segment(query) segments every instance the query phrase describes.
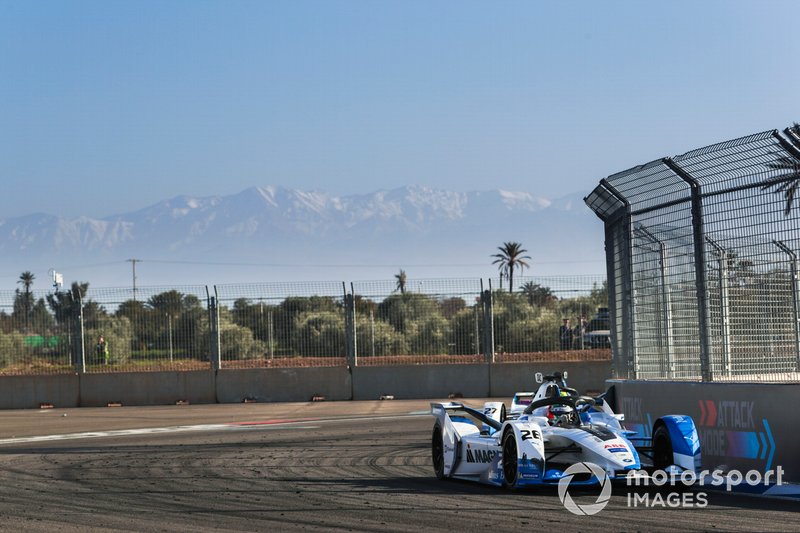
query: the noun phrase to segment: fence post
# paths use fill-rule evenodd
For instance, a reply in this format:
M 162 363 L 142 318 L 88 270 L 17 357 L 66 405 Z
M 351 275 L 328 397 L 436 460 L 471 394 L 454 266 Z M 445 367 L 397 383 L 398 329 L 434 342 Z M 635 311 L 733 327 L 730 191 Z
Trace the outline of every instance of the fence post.
M 729 275 L 728 255 L 726 250 L 708 236 L 705 241 L 711 245 L 718 257 L 719 267 L 719 299 L 721 323 L 721 334 L 723 365 L 724 374 L 730 378 L 732 372 L 730 318 L 730 310 L 729 287 L 728 279 Z
M 796 369 L 800 371 L 800 262 L 798 259 L 797 254 L 782 242 L 775 240 L 772 242 L 781 249 L 789 257 L 790 265 L 790 280 L 792 291 L 793 313 L 793 323 L 795 335 L 796 353 Z
M 604 223 L 606 228 L 605 237 L 607 247 L 611 244 L 612 254 L 606 254 L 607 266 L 607 282 L 609 289 L 609 307 L 615 311 L 609 318 L 612 335 L 612 352 L 615 377 L 623 377 L 627 379 L 639 379 L 638 354 L 635 341 L 636 327 L 634 312 L 635 301 L 633 267 L 632 218 L 630 201 L 606 179 L 602 179 L 600 183 L 621 205 L 612 219 L 606 219 Z M 614 262 L 618 263 L 618 269 Z
M 354 299 L 354 294 L 345 292 L 344 296 L 345 324 L 345 333 L 346 355 L 347 364 L 352 367 L 357 366 L 357 351 L 356 328 L 356 319 Z
M 75 354 L 75 369 L 78 374 L 86 373 L 85 354 L 84 325 L 82 299 L 81 301 L 80 296 L 76 302 L 70 298 L 73 311 L 77 310 L 72 326 L 73 330 L 73 345 L 72 349 Z
M 219 312 L 216 295 L 209 298 L 208 312 L 209 310 L 209 332 L 210 354 L 212 370 L 216 371 L 221 368 L 221 344 L 219 322 Z
M 495 363 L 494 350 L 494 334 L 493 325 L 494 321 L 491 285 L 491 280 L 489 280 L 489 289 L 483 291 L 481 295 L 481 299 L 483 306 L 483 319 L 484 325 L 483 329 L 484 333 L 483 338 L 483 351 L 486 362 L 491 363 Z
M 703 218 L 703 206 L 701 190 L 699 182 L 670 158 L 664 158 L 663 163 L 680 178 L 689 185 L 691 193 L 691 210 L 693 234 L 694 260 L 700 343 L 700 361 L 701 379 L 705 382 L 713 380 L 713 372 L 711 364 L 710 319 L 710 312 L 708 301 L 705 242 L 705 234 Z

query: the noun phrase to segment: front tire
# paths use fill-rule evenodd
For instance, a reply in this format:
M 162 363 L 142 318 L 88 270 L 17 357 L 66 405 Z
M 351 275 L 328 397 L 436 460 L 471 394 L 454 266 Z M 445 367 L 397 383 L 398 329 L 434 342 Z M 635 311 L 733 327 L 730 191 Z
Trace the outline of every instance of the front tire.
M 444 447 L 442 430 L 438 423 L 434 425 L 431 441 L 431 449 L 433 466 L 435 474 L 438 479 L 445 479 L 444 470 Z
M 517 484 L 518 470 L 517 445 L 515 434 L 513 430 L 508 430 L 503 437 L 502 452 L 503 484 L 504 488 L 512 488 Z
M 665 425 L 659 425 L 655 430 L 653 434 L 652 446 L 653 452 L 653 465 L 656 470 L 664 470 L 674 463 L 672 445 L 669 433 Z

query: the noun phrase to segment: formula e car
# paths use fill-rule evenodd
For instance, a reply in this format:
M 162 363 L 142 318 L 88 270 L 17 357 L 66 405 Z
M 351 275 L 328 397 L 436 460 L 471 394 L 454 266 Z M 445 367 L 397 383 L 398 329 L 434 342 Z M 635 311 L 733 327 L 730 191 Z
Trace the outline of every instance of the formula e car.
M 656 419 L 649 437 L 625 429 L 621 423 L 625 415 L 614 413 L 604 395 L 596 397 L 582 396 L 566 385 L 565 377 L 557 372 L 546 377 L 536 374 L 541 385 L 536 393 L 518 393 L 512 402 L 511 412 L 507 416 L 504 402 L 487 402 L 482 410 L 472 408 L 460 403 L 431 403 L 431 414 L 436 418 L 431 439 L 433 467 L 438 479 L 456 478 L 513 488 L 537 485 L 554 484 L 568 475 L 572 476 L 570 484 L 595 484 L 601 481 L 596 473 L 576 475 L 564 473 L 570 466 L 579 463 L 592 463 L 601 468 L 609 479 L 623 479 L 632 471 L 670 470 L 674 473 L 688 469 L 697 472 L 700 468 L 700 445 L 694 422 L 689 416 L 671 415 Z

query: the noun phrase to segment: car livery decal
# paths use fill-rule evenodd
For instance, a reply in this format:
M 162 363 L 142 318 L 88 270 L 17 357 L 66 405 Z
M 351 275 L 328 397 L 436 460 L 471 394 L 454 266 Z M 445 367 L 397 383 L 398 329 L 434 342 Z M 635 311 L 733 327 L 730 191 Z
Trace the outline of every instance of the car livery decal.
M 466 459 L 468 463 L 491 463 L 494 459 L 497 456 L 498 452 L 493 450 L 472 450 L 471 448 L 467 448 L 467 459 Z

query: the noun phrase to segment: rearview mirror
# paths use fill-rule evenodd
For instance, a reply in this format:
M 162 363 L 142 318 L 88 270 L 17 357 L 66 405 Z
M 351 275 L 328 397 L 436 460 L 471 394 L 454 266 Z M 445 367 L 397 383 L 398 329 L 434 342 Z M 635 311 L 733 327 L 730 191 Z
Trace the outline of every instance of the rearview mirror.
M 535 378 L 536 382 L 540 384 L 543 383 L 543 375 L 540 371 L 535 374 Z

